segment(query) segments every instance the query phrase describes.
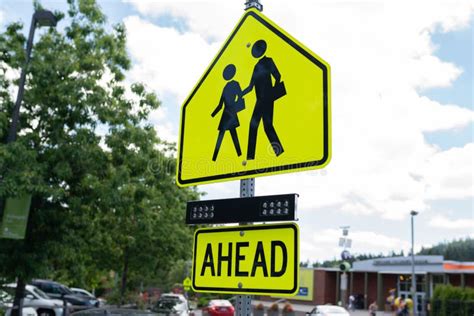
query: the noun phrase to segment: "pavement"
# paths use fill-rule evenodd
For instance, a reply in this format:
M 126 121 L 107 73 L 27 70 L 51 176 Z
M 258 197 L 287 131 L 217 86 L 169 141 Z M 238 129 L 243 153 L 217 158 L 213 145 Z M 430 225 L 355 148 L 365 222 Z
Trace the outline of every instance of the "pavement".
M 293 308 L 295 312 L 295 316 L 306 316 L 306 313 L 311 311 L 314 307 L 313 305 L 299 304 L 292 304 Z M 273 301 L 268 301 L 252 300 L 252 306 L 255 306 L 261 303 L 265 306 L 265 312 L 272 303 L 273 305 Z M 350 316 L 369 316 L 368 310 L 358 310 L 350 312 Z M 377 312 L 377 316 L 392 316 L 392 313 L 388 313 L 380 311 Z M 193 311 L 194 316 L 202 316 L 202 311 L 199 309 Z M 284 304 L 283 302 L 279 303 L 280 311 L 280 316 Z M 267 315 L 266 311 L 264 315 Z
M 296 304 L 292 303 L 293 308 L 295 312 L 295 316 L 305 316 L 307 312 L 310 312 L 314 307 L 313 305 L 301 304 Z M 266 310 L 273 303 L 272 301 L 268 301 L 252 300 L 252 306 L 255 306 L 262 302 Z M 350 314 L 352 316 L 369 316 L 369 312 L 366 310 L 357 310 L 355 311 L 351 311 Z M 379 311 L 378 313 L 377 311 L 377 316 L 392 316 L 392 313 L 390 313 Z M 284 303 L 282 302 L 283 303 L 279 303 L 280 310 L 280 312 L 283 307 Z

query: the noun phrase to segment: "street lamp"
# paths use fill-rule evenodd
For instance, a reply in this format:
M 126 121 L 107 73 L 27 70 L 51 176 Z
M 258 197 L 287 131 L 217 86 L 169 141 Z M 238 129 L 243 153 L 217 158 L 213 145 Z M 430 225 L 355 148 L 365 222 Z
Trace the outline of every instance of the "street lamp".
M 416 289 L 416 285 L 415 264 L 414 243 L 414 217 L 419 213 L 413 210 L 410 212 L 411 218 L 411 254 L 412 258 L 411 262 L 412 270 L 412 279 L 411 292 L 413 303 L 413 308 L 414 316 L 418 315 L 417 314 L 417 304 Z
M 12 118 L 8 133 L 6 142 L 7 144 L 16 141 L 17 132 L 19 121 L 19 116 L 21 104 L 23 97 L 27 70 L 30 59 L 31 52 L 33 44 L 33 40 L 36 26 L 47 26 L 54 27 L 57 23 L 57 19 L 54 14 L 50 11 L 46 10 L 38 10 L 33 13 L 30 29 L 29 35 L 27 43 L 26 52 L 25 62 L 22 68 L 20 78 L 16 102 L 13 109 Z M 5 202 L 2 200 L 0 200 L 0 220 L 3 216 Z
M 33 13 L 26 50 L 25 62 L 22 68 L 20 78 L 16 102 L 12 114 L 12 118 L 7 137 L 7 144 L 16 141 L 17 132 L 17 128 L 19 121 L 20 106 L 23 98 L 26 75 L 31 53 L 36 26 L 47 26 L 54 27 L 57 23 L 57 19 L 51 11 L 45 10 L 38 10 Z M 15 295 L 12 311 L 12 315 L 22 315 L 23 301 L 22 296 Z M 4 201 L 0 199 L 0 213 L 3 213 Z M 24 291 L 24 282 L 23 287 L 20 291 Z M 17 286 L 21 283 L 19 279 Z M 16 311 L 14 307 L 18 307 Z
M 47 26 L 54 27 L 57 23 L 57 19 L 54 14 L 50 11 L 46 10 L 37 10 L 33 15 L 28 39 L 27 43 L 26 52 L 25 64 L 22 68 L 16 101 L 15 106 L 13 110 L 12 119 L 7 138 L 7 144 L 16 141 L 17 128 L 19 120 L 19 115 L 21 103 L 23 98 L 26 75 L 27 70 L 30 58 L 36 26 Z

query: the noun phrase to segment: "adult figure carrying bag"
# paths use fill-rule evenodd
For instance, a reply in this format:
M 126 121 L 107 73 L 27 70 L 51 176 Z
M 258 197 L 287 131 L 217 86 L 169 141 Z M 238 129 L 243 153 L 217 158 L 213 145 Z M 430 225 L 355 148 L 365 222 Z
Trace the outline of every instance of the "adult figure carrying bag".
M 248 94 L 255 87 L 256 98 L 256 102 L 250 122 L 247 155 L 247 160 L 251 160 L 255 159 L 255 154 L 258 128 L 262 120 L 263 122 L 264 130 L 276 156 L 281 155 L 284 151 L 283 147 L 273 125 L 274 100 L 286 95 L 286 90 L 284 84 L 280 81 L 281 77 L 279 72 L 275 64 L 272 59 L 264 55 L 266 51 L 267 45 L 264 40 L 257 40 L 252 47 L 252 56 L 259 59 L 253 71 L 249 86 L 243 91 L 243 95 Z M 272 85 L 272 75 L 275 80 L 275 86 Z

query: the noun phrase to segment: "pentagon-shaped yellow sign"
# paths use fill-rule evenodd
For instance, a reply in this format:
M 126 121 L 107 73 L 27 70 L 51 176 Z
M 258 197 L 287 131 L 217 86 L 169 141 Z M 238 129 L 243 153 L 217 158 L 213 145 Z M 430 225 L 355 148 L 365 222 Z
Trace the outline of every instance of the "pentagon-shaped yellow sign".
M 182 106 L 179 142 L 177 177 L 178 185 L 185 186 L 321 168 L 329 163 L 331 152 L 330 65 L 258 11 L 251 9 L 244 14 L 217 55 Z

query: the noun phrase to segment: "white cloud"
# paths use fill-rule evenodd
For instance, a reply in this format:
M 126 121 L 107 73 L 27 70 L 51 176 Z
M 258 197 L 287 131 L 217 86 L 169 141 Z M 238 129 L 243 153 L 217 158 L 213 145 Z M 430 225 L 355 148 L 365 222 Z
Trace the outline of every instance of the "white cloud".
M 421 167 L 425 176 L 426 188 L 425 197 L 431 199 L 460 199 L 469 198 L 474 196 L 474 176 L 473 171 L 474 143 L 470 143 L 461 148 L 453 148 L 449 150 L 436 153 Z
M 135 62 L 129 76 L 134 81 L 144 82 L 150 87 L 156 90 L 161 96 L 166 92 L 175 95 L 179 103 L 183 101 L 205 69 L 206 64 L 210 62 L 217 48 L 207 43 L 203 37 L 195 33 L 186 33 L 182 34 L 173 28 L 159 27 L 143 20 L 135 16 L 125 18 L 128 38 L 128 48 Z
M 464 229 L 468 229 L 473 230 L 474 228 L 474 218 L 455 219 L 451 219 L 444 216 L 438 215 L 440 216 L 436 216 L 429 221 L 429 226 L 436 228 L 449 229 L 455 230 Z
M 422 96 L 420 90 L 436 87 L 448 87 L 461 75 L 462 67 L 435 57 L 436 47 L 432 41 L 433 33 L 459 30 L 468 26 L 474 12 L 474 4 L 470 1 L 395 0 L 391 1 L 320 1 L 300 0 L 297 5 L 283 0 L 263 1 L 265 14 L 331 64 L 332 86 L 333 158 L 326 170 L 258 179 L 257 194 L 287 193 L 290 189 L 300 194 L 300 206 L 303 211 L 316 211 L 330 206 L 351 214 L 375 215 L 398 220 L 405 218 L 411 209 L 428 210 L 431 200 L 451 198 L 455 199 L 473 197 L 472 176 L 472 144 L 444 151 L 426 142 L 423 133 L 444 130 L 461 129 L 474 121 L 474 113 L 468 105 L 442 104 Z M 156 1 L 126 0 L 135 6 L 145 18 L 131 17 L 125 19 L 129 39 L 128 46 L 135 63 L 130 75 L 134 81 L 144 81 L 160 94 L 170 93 L 176 97 L 177 105 L 182 102 L 213 57 L 243 11 L 243 1 L 204 1 L 168 0 Z M 181 33 L 174 29 L 157 26 L 145 20 L 147 16 L 158 17 L 171 16 L 185 21 L 189 29 Z M 218 186 L 220 192 L 227 194 L 226 183 Z M 207 185 L 203 190 L 215 189 Z M 176 117 L 173 125 L 178 126 Z
M 156 17 L 164 17 L 170 15 L 184 21 L 189 28 L 191 32 L 200 34 L 203 38 L 222 40 L 231 30 L 242 12 L 244 6 L 242 1 L 222 1 L 202 0 L 196 1 L 182 0 L 164 1 L 142 0 L 124 0 L 124 2 L 133 4 L 140 13 L 147 16 Z

